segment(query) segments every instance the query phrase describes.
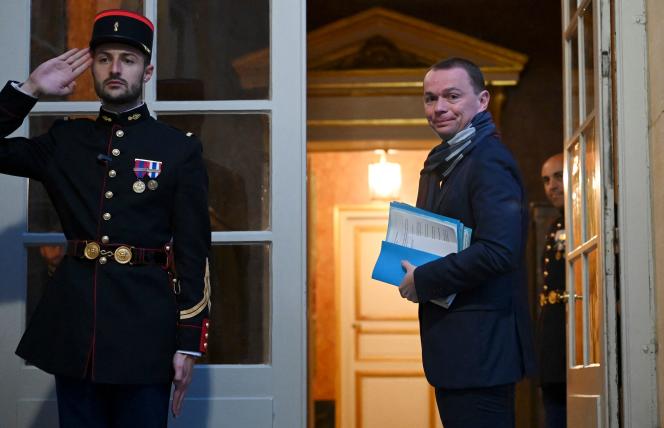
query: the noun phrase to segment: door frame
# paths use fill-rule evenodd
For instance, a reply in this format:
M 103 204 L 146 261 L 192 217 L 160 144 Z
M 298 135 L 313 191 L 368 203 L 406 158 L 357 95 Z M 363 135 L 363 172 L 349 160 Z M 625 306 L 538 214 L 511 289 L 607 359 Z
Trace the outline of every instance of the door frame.
M 620 297 L 620 318 L 621 366 L 617 378 L 611 380 L 622 384 L 622 413 L 623 426 L 658 426 L 656 359 L 656 318 L 654 278 L 651 207 L 650 161 L 648 67 L 648 50 L 646 32 L 646 10 L 644 0 L 623 0 L 618 2 L 611 2 L 614 9 L 612 24 L 615 36 L 613 41 L 614 113 L 614 150 L 615 165 L 617 240 L 617 261 L 619 265 L 618 290 Z

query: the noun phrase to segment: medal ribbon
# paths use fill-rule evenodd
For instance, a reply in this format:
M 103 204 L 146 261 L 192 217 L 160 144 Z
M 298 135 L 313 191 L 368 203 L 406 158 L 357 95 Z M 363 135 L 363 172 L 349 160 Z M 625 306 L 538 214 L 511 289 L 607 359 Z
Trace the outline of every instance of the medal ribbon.
M 162 161 L 156 161 L 141 159 L 135 159 L 134 172 L 138 179 L 141 179 L 147 174 L 150 179 L 154 179 L 158 177 L 161 171 Z

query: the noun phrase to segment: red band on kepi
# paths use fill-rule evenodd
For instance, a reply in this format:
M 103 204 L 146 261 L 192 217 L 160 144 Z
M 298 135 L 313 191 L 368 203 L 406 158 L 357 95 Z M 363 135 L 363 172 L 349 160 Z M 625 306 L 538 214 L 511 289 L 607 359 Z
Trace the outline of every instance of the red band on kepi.
M 97 14 L 95 18 L 95 22 L 101 18 L 108 16 L 124 16 L 136 19 L 144 23 L 149 26 L 152 31 L 154 31 L 154 25 L 150 20 L 143 16 L 139 14 L 130 11 L 115 9 L 117 10 L 106 10 L 101 12 Z

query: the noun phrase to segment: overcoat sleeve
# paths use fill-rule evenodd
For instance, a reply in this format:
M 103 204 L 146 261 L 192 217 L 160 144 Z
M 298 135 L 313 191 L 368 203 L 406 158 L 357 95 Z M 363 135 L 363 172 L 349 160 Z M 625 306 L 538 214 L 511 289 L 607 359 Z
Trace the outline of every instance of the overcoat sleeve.
M 475 224 L 472 243 L 468 248 L 456 254 L 452 254 L 420 266 L 414 272 L 415 284 L 418 298 L 421 303 L 434 299 L 466 291 L 482 285 L 489 280 L 517 269 L 521 262 L 524 239 L 523 221 L 526 214 L 524 208 L 524 194 L 515 164 L 505 148 L 498 150 L 484 150 L 474 158 L 469 158 L 474 164 L 470 166 L 472 171 L 466 183 L 470 196 L 472 215 Z
M 202 156 L 202 144 L 194 137 L 188 137 L 189 147 L 186 159 L 178 171 L 178 181 L 174 200 L 173 233 L 175 261 L 179 283 L 175 288 L 179 317 L 177 346 L 179 350 L 205 353 L 207 349 L 207 333 L 209 326 L 210 287 L 208 277 L 208 266 L 207 259 L 210 246 L 210 227 L 208 211 L 208 179 Z

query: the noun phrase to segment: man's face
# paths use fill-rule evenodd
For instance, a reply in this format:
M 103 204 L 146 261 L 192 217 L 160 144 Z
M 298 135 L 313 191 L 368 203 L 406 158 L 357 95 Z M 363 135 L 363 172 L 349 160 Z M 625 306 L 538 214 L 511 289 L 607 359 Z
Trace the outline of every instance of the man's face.
M 424 79 L 424 102 L 425 114 L 430 127 L 444 140 L 448 140 L 465 127 L 477 113 L 486 110 L 489 100 L 489 93 L 485 90 L 476 94 L 469 76 L 464 68 L 453 68 L 445 70 L 432 70 L 427 73 Z
M 149 80 L 153 71 L 153 66 L 144 64 L 147 60 L 141 51 L 131 46 L 117 43 L 108 43 L 96 47 L 93 57 L 92 71 L 95 89 L 98 96 L 105 104 L 129 104 L 137 101 L 141 97 L 143 84 Z
M 564 207 L 564 195 L 563 172 L 563 154 L 558 154 L 546 160 L 542 167 L 541 173 L 545 194 L 554 207 L 560 209 Z

